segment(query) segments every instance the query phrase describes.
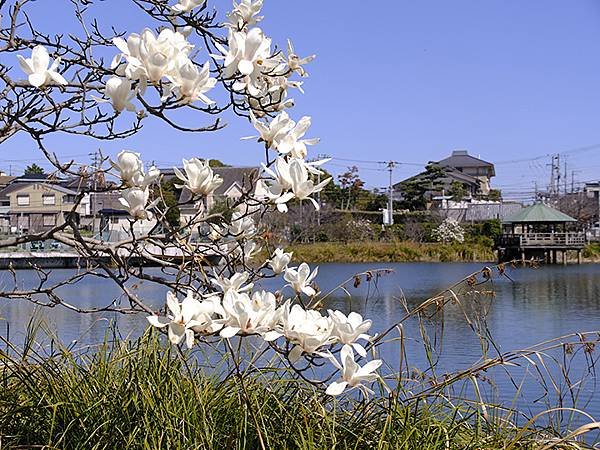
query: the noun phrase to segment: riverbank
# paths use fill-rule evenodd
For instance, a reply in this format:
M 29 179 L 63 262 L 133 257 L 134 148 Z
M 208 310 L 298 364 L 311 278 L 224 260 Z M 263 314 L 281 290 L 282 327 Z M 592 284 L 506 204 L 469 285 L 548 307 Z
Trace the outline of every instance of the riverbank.
M 491 246 L 476 242 L 444 244 L 440 243 L 418 243 L 405 241 L 392 243 L 376 242 L 353 242 L 349 243 L 333 242 L 326 242 L 307 244 L 297 244 L 288 246 L 285 250 L 294 252 L 293 257 L 295 262 L 326 263 L 336 262 L 353 263 L 380 262 L 493 262 L 497 259 L 496 254 Z

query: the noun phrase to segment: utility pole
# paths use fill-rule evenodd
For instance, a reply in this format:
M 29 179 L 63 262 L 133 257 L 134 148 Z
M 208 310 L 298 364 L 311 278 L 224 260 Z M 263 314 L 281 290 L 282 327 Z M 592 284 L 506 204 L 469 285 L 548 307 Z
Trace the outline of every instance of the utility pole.
M 567 192 L 568 176 L 568 170 L 566 158 L 565 157 L 564 166 L 564 193 L 566 196 Z
M 96 208 L 96 198 L 98 186 L 98 173 L 100 169 L 101 161 L 101 153 L 99 149 L 89 155 L 92 156 L 92 184 L 91 182 L 92 191 L 89 195 L 90 207 L 90 211 L 92 215 L 92 233 L 95 233 L 96 217 L 97 213 Z
M 556 154 L 551 156 L 551 163 L 547 165 L 550 166 L 551 170 L 550 179 L 550 183 L 548 189 L 549 196 L 551 200 L 560 194 L 561 182 L 561 177 L 560 154 Z
M 321 196 L 321 192 L 320 190 L 317 194 L 317 202 L 319 206 L 318 210 L 317 211 L 317 224 L 320 229 L 321 223 L 321 209 L 322 205 Z M 330 157 L 327 155 L 323 155 L 319 154 L 315 157 L 319 160 L 325 159 Z M 317 176 L 317 183 L 320 184 L 321 182 L 321 174 L 320 170 Z
M 392 180 L 393 170 L 396 164 L 394 161 L 390 161 L 386 164 L 389 172 L 389 180 L 388 203 L 388 225 L 394 225 L 393 210 L 393 189 Z

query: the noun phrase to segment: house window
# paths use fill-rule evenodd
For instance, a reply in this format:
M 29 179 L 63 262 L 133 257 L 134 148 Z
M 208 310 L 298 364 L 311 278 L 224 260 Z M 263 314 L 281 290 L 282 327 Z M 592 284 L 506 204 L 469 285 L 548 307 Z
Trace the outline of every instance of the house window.
M 18 195 L 17 198 L 17 205 L 20 206 L 29 206 L 30 204 L 30 199 L 29 195 Z
M 43 197 L 43 205 L 55 205 L 56 203 L 56 199 L 54 194 L 44 194 Z
M 119 222 L 119 217 L 117 216 L 112 216 L 114 217 L 110 217 L 110 222 L 113 224 L 118 224 Z
M 56 224 L 56 215 L 54 214 L 43 214 L 43 226 L 55 226 Z

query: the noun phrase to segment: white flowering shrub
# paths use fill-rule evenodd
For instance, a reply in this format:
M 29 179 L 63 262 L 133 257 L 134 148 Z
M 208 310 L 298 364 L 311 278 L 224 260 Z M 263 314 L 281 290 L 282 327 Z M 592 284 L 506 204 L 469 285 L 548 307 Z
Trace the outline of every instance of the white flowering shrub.
M 439 226 L 432 231 L 432 235 L 435 240 L 439 242 L 448 243 L 456 242 L 463 243 L 464 241 L 464 229 L 460 225 L 458 221 L 452 218 L 446 218 Z
M 82 192 L 120 192 L 120 204 L 129 212 L 131 228 L 146 222 L 150 231 L 141 235 L 132 231 L 128 239 L 112 244 L 81 236 L 75 223 L 69 221 L 36 238 L 53 238 L 76 249 L 83 257 L 109 256 L 118 265 L 118 272 L 100 262 L 88 271 L 102 270 L 121 287 L 131 306 L 123 307 L 112 302 L 99 310 L 146 313 L 150 325 L 165 332 L 172 345 L 202 346 L 207 340 L 258 337 L 284 357 L 290 366 L 324 361 L 342 373 L 339 379 L 319 384 L 330 395 L 339 395 L 347 388 L 358 388 L 367 395 L 382 360 L 357 362 L 357 358 L 366 360 L 371 322 L 358 314 L 316 309 L 320 293 L 316 282 L 318 271 L 304 263 L 291 267 L 292 255 L 280 248 L 270 249 L 267 260 L 257 260 L 263 246 L 261 218 L 269 209 L 287 213 L 289 201 L 307 202 L 319 208 L 314 198 L 331 180 L 316 181 L 326 160 L 308 161 L 309 148 L 320 141 L 308 136 L 312 118 L 307 116 L 294 120 L 290 109 L 294 104 L 289 92 L 302 89 L 305 67 L 315 56 L 300 57 L 289 40 L 283 52 L 259 26 L 262 0 L 242 0 L 221 17 L 213 8 L 223 3 L 200 0 L 181 0 L 174 3 L 161 0 L 133 0 L 157 27 L 105 37 L 97 26 L 82 26 L 84 36 L 69 42 L 17 26 L 29 1 L 22 0 L 5 10 L 0 37 L 2 45 L 0 119 L 6 138 L 20 132 L 29 133 L 60 175 L 80 176 Z M 42 136 L 55 132 L 86 135 L 100 139 L 124 139 L 138 132 L 143 122 L 154 119 L 186 132 L 214 132 L 223 126 L 217 117 L 211 125 L 191 127 L 177 122 L 173 111 L 186 108 L 202 117 L 215 117 L 227 109 L 248 121 L 258 134 L 252 138 L 262 145 L 256 155 L 266 155 L 259 176 L 244 188 L 243 195 L 235 202 L 230 220 L 202 209 L 185 225 L 186 231 L 172 227 L 165 221 L 169 210 L 161 200 L 160 185 L 165 176 L 156 166 L 147 167 L 140 151 L 123 150 L 114 158 L 106 158 L 92 171 L 61 161 L 48 150 Z M 203 203 L 223 182 L 206 161 L 190 154 L 174 172 L 178 188 L 188 190 L 194 203 Z M 164 310 L 155 311 L 127 285 L 132 278 L 169 286 Z M 170 276 L 152 277 L 129 263 L 134 257 L 150 261 Z M 204 227 L 210 230 L 207 241 L 192 242 L 187 231 Z M 255 283 L 264 278 L 278 278 L 280 288 L 270 293 Z M 85 6 L 74 0 L 78 20 L 85 25 Z M 11 53 L 15 54 L 21 73 L 7 65 Z M 25 236 L 3 242 L 3 246 L 35 239 Z M 53 304 L 66 302 L 50 287 Z M 111 53 L 108 65 L 94 50 Z M 14 290 L 11 297 L 31 297 L 30 293 Z M 357 222 L 357 229 L 369 224 Z

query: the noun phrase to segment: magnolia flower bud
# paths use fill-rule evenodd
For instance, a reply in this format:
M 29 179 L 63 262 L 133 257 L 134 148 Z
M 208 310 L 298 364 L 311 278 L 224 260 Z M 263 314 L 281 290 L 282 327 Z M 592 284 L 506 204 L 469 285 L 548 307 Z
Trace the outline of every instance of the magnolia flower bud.
M 126 109 L 131 112 L 135 112 L 135 107 L 131 102 L 135 94 L 132 89 L 132 84 L 130 80 L 124 78 L 113 76 L 106 83 L 104 95 L 109 98 L 111 103 L 116 111 L 121 112 Z
M 123 183 L 130 186 L 134 186 L 136 178 L 140 176 L 140 174 L 143 170 L 143 164 L 140 158 L 140 154 L 127 150 L 123 150 L 118 154 L 116 163 L 111 161 L 112 166 L 120 172 L 120 176 Z

